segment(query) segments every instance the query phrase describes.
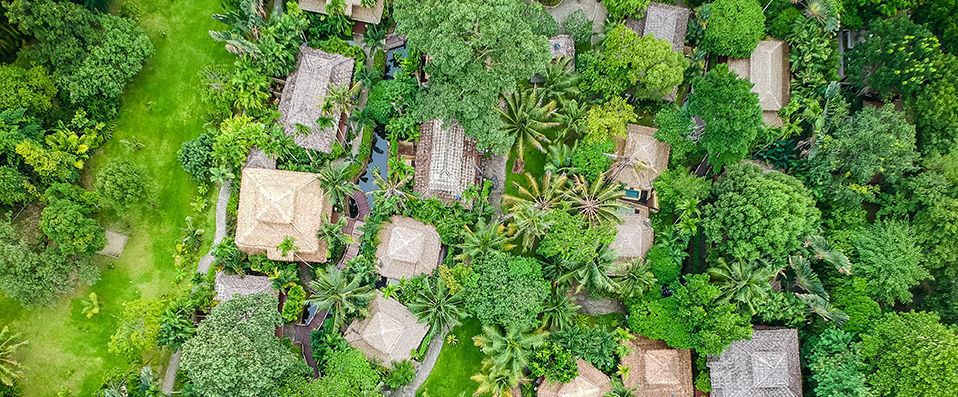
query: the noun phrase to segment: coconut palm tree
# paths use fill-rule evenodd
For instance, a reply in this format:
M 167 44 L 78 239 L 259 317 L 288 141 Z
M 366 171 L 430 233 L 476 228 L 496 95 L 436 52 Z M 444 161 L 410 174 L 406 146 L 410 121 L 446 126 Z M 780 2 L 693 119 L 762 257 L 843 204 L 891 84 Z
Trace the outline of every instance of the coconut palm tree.
M 345 84 L 338 86 L 330 86 L 324 101 L 320 106 L 324 115 L 332 117 L 341 113 L 349 115 L 356 104 L 356 100 L 360 92 L 362 87 L 361 83 L 357 82 L 352 86 Z
M 463 242 L 460 246 L 462 253 L 457 257 L 463 260 L 469 260 L 480 257 L 490 251 L 507 250 L 511 249 L 513 246 L 507 243 L 507 237 L 504 232 L 504 227 L 497 222 L 486 221 L 481 217 L 475 227 L 465 226 L 465 232 L 463 235 Z
M 580 79 L 580 75 L 574 72 L 573 68 L 569 68 L 574 58 L 562 56 L 558 58 L 547 66 L 545 71 L 542 76 L 545 81 L 538 87 L 539 101 L 537 105 L 541 106 L 544 101 L 550 101 L 559 102 L 568 98 L 574 98 L 579 95 L 579 91 L 578 87 Z
M 351 236 L 344 233 L 344 229 L 348 220 L 346 217 L 339 217 L 336 222 L 330 222 L 329 217 L 325 214 L 321 214 L 321 225 L 317 232 L 317 237 L 326 241 L 327 243 L 327 256 L 331 255 L 333 246 L 343 246 L 355 243 L 355 239 Z
M 837 326 L 842 327 L 849 318 L 848 314 L 832 306 L 829 301 L 816 294 L 802 294 L 796 293 L 795 296 L 802 300 L 805 304 L 809 306 L 809 310 L 827 320 L 834 322 Z
M 537 107 L 538 97 L 534 90 L 525 90 L 504 96 L 505 109 L 497 108 L 504 125 L 502 131 L 514 139 L 511 150 L 516 157 L 514 167 L 524 160 L 524 155 L 527 145 L 545 153 L 544 143 L 551 142 L 543 133 L 546 129 L 556 126 L 555 122 L 549 120 L 556 108 L 556 103 L 552 101 Z
M 575 139 L 584 136 L 586 131 L 586 126 L 584 122 L 587 114 L 588 107 L 580 104 L 576 99 L 559 100 L 560 107 L 555 116 L 555 120 L 558 124 L 558 133 L 556 139 L 563 139 L 567 141 L 570 139 Z
M 420 288 L 408 307 L 411 312 L 417 316 L 420 322 L 424 322 L 430 326 L 430 335 L 442 332 L 458 324 L 460 320 L 468 314 L 462 307 L 462 299 L 456 294 L 452 294 L 442 281 L 436 282 L 434 287 L 432 279 L 427 277 L 423 282 L 423 288 Z
M 622 222 L 619 210 L 625 207 L 617 200 L 626 194 L 619 183 L 606 183 L 606 174 L 601 174 L 591 183 L 583 175 L 574 175 L 575 179 L 572 188 L 566 194 L 573 203 L 573 207 L 593 225 L 606 222 L 611 222 L 617 224 Z
M 386 33 L 385 29 L 379 28 L 378 25 L 373 25 L 367 29 L 363 36 L 363 43 L 369 51 L 370 55 L 384 48 L 384 44 L 383 40 L 385 39 Z
M 754 315 L 757 311 L 756 304 L 767 301 L 772 293 L 771 281 L 779 271 L 765 260 L 748 262 L 740 261 L 735 261 L 730 264 L 720 257 L 717 264 L 709 268 L 707 272 L 711 279 L 722 292 L 720 299 L 723 302 L 736 302 L 748 309 L 750 314 Z
M 656 279 L 650 270 L 650 266 L 641 258 L 636 258 L 630 263 L 619 267 L 614 278 L 618 287 L 619 294 L 624 298 L 631 298 L 640 296 L 644 294 L 651 288 L 656 285 Z
M 504 369 L 512 373 L 520 373 L 527 366 L 529 359 L 529 354 L 534 348 L 542 345 L 545 341 L 548 332 L 542 331 L 525 332 L 514 327 L 508 327 L 504 330 L 497 326 L 485 325 L 483 329 L 483 334 L 475 336 L 473 340 L 475 345 L 491 360 L 492 366 L 498 369 Z
M 397 204 L 399 209 L 405 208 L 405 200 L 413 198 L 412 194 L 406 192 L 403 188 L 413 176 L 413 174 L 409 174 L 404 177 L 400 178 L 394 173 L 387 179 L 382 177 L 377 166 L 373 171 L 374 181 L 377 189 L 371 192 L 374 198 L 374 205 L 378 205 L 394 197 L 398 197 L 399 201 Z
M 610 276 L 616 266 L 615 262 L 618 257 L 615 251 L 603 246 L 599 251 L 597 256 L 594 260 L 583 262 L 566 262 L 559 270 L 559 275 L 555 282 L 562 284 L 566 284 L 572 281 L 578 282 L 577 290 L 581 289 L 583 286 L 592 293 L 609 292 L 613 292 L 618 290 L 618 285 Z
M 651 165 L 639 157 L 637 152 L 629 156 L 606 153 L 605 155 L 612 158 L 614 162 L 608 172 L 611 178 L 615 179 L 624 172 L 632 174 L 634 178 L 638 179 L 641 172 L 651 168 Z M 652 186 L 639 186 L 644 189 L 651 189 Z
M 15 339 L 18 339 L 18 335 L 11 334 L 7 326 L 3 326 L 0 330 L 0 383 L 9 386 L 13 386 L 15 380 L 23 378 L 22 369 L 22 365 L 13 357 L 16 351 L 19 347 L 28 343 L 28 341 L 14 342 Z
M 547 298 L 543 307 L 542 328 L 560 330 L 564 329 L 574 324 L 575 317 L 576 313 L 580 306 L 575 304 L 569 297 L 564 288 L 553 288 L 550 294 Z
M 513 371 L 508 369 L 498 368 L 494 365 L 490 359 L 484 359 L 481 372 L 477 373 L 470 378 L 480 384 L 479 385 L 474 395 L 490 395 L 494 397 L 521 397 L 513 395 L 510 389 L 518 385 L 518 381 L 522 375 L 521 371 Z
M 323 168 L 320 172 L 317 178 L 320 182 L 321 187 L 326 195 L 329 199 L 332 206 L 341 209 L 346 202 L 347 198 L 355 191 L 359 190 L 358 185 L 350 180 L 350 176 L 348 173 L 348 166 L 344 165 L 337 167 L 330 164 Z
M 526 183 L 526 187 L 514 181 L 513 183 L 518 193 L 517 195 L 504 194 L 503 199 L 505 206 L 511 206 L 521 202 L 527 202 L 532 204 L 539 210 L 549 210 L 557 207 L 560 202 L 564 199 L 568 184 L 568 177 L 563 174 L 557 176 L 547 173 L 543 176 L 541 182 L 537 181 L 530 173 L 525 173 Z
M 552 226 L 552 220 L 546 216 L 549 211 L 540 209 L 534 204 L 530 202 L 519 202 L 509 208 L 510 230 L 513 242 L 521 247 L 523 252 L 529 252 L 533 247 L 536 240 L 546 235 Z
M 321 310 L 333 311 L 333 319 L 334 329 L 341 330 L 345 324 L 347 316 L 357 314 L 364 315 L 368 313 L 366 307 L 369 301 L 375 297 L 376 293 L 369 285 L 362 285 L 362 274 L 358 273 L 352 276 L 348 276 L 331 264 L 324 270 L 320 270 L 317 279 L 310 281 L 310 288 L 312 295 L 306 302 L 316 306 Z

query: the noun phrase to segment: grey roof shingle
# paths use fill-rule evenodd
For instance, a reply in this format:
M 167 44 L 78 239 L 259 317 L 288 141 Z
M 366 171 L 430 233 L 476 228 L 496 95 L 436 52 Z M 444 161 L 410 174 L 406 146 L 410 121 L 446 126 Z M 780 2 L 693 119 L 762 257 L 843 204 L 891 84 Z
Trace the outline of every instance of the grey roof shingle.
M 720 356 L 710 356 L 707 364 L 710 369 L 712 388 L 711 397 L 759 396 L 772 397 L 802 397 L 802 379 L 799 358 L 799 345 L 797 329 L 767 329 L 754 331 L 751 340 L 734 341 Z
M 322 116 L 322 105 L 331 86 L 340 87 L 351 84 L 354 64 L 354 59 L 338 54 L 332 54 L 305 46 L 301 46 L 296 69 L 288 76 L 278 105 L 281 116 L 279 121 L 287 136 L 293 136 L 296 144 L 305 148 L 328 153 L 332 148 L 332 142 L 337 139 L 337 131 L 342 115 L 338 114 L 333 116 L 333 126 L 317 131 L 317 119 Z M 305 135 L 299 134 L 299 125 L 310 128 L 310 132 Z

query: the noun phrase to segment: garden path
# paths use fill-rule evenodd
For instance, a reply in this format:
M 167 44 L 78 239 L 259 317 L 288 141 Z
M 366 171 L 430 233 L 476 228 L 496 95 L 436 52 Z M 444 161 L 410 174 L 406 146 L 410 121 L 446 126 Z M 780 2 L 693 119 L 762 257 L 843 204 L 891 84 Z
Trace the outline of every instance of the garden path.
M 429 344 L 427 353 L 422 363 L 416 367 L 416 375 L 411 383 L 397 390 L 391 392 L 388 397 L 415 397 L 416 393 L 421 386 L 425 383 L 437 361 L 439 356 L 449 329 L 445 329 L 440 334 L 433 337 Z
M 215 227 L 214 238 L 210 252 L 203 256 L 199 261 L 197 267 L 197 272 L 204 274 L 208 273 L 211 263 L 213 262 L 212 251 L 225 237 L 226 233 L 226 209 L 229 203 L 230 189 L 231 182 L 227 181 L 221 185 L 217 201 L 215 216 Z

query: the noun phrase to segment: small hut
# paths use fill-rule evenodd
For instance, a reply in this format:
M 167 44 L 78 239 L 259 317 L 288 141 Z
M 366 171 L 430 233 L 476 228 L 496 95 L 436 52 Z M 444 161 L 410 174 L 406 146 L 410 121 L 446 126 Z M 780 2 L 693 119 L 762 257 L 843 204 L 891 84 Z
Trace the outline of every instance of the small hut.
M 345 0 L 344 15 L 352 20 L 375 25 L 381 23 L 384 6 L 384 0 L 379 0 L 374 4 L 368 7 L 364 7 L 361 0 Z M 329 0 L 299 0 L 299 8 L 303 10 L 314 12 L 327 15 L 326 6 L 333 2 Z
M 249 152 L 247 156 L 247 160 L 245 167 L 251 168 L 255 168 L 276 169 L 277 161 L 269 157 L 266 153 L 259 149 L 254 147 Z
M 278 107 L 281 114 L 279 121 L 287 135 L 293 137 L 296 144 L 304 148 L 327 153 L 331 152 L 333 141 L 342 142 L 345 138 L 345 130 L 346 116 L 340 113 L 332 115 L 333 126 L 318 130 L 317 121 L 323 115 L 322 106 L 331 87 L 347 87 L 351 84 L 354 65 L 354 59 L 338 54 L 332 54 L 305 46 L 301 46 L 297 59 L 297 67 L 288 77 L 284 86 Z M 299 131 L 304 128 L 309 132 L 305 134 Z
M 385 277 L 393 279 L 413 278 L 421 274 L 430 274 L 438 265 L 441 247 L 440 237 L 434 227 L 423 223 L 411 218 L 395 215 L 390 218 L 390 222 L 382 228 L 379 233 L 380 243 L 377 248 L 376 256 L 379 260 L 378 273 Z
M 621 366 L 629 368 L 628 376 L 624 380 L 623 384 L 637 395 L 645 397 L 693 397 L 694 393 L 691 364 L 691 354 L 689 350 L 671 348 L 664 342 L 660 340 L 651 340 L 644 336 L 638 335 L 628 342 L 631 353 L 621 359 Z
M 777 112 L 790 101 L 790 66 L 788 60 L 788 45 L 783 41 L 775 39 L 761 40 L 748 59 L 728 59 L 729 69 L 737 73 L 740 77 L 750 80 L 754 85 L 752 91 L 758 95 L 759 103 L 763 110 L 763 118 L 765 123 L 770 126 L 781 127 L 783 123 Z
M 711 397 L 747 396 L 802 397 L 802 378 L 799 357 L 799 343 L 796 329 L 756 329 L 752 335 L 751 340 L 734 341 L 720 356 L 710 356 L 707 364 L 709 368 L 712 387 Z
M 540 385 L 537 394 L 538 397 L 603 397 L 612 390 L 610 378 L 582 358 L 577 361 L 578 376 L 567 383 L 551 382 L 547 382 Z
M 637 19 L 631 17 L 626 19 L 624 25 L 641 36 L 652 35 L 656 38 L 666 40 L 671 44 L 673 51 L 683 53 L 690 10 L 686 8 L 651 1 L 646 9 L 644 17 Z M 676 100 L 677 88 L 662 99 L 672 102 Z
M 277 295 L 276 291 L 272 288 L 272 282 L 266 277 L 262 276 L 231 274 L 226 274 L 222 272 L 218 272 L 215 277 L 214 288 L 216 294 L 214 298 L 222 303 L 228 301 L 237 295 L 242 296 L 247 296 L 260 293 L 269 293 L 275 296 Z
M 383 297 L 382 292 L 377 292 L 377 296 L 368 305 L 369 317 L 355 321 L 345 331 L 344 337 L 351 346 L 361 351 L 368 357 L 378 360 L 390 368 L 393 361 L 402 361 L 410 358 L 412 350 L 419 347 L 428 330 L 428 325 L 418 322 L 417 318 L 404 306 L 396 300 Z
M 265 252 L 269 259 L 283 261 L 295 261 L 322 262 L 327 259 L 327 243 L 316 236 L 322 222 L 322 216 L 330 217 L 332 210 L 315 174 L 299 172 L 258 168 L 243 168 L 239 199 L 235 242 L 240 249 L 250 254 L 257 254 Z M 295 239 L 294 245 L 299 248 L 285 256 L 276 248 L 288 237 Z
M 549 38 L 550 51 L 553 59 L 561 57 L 575 57 L 575 47 L 572 38 L 568 35 L 563 34 L 555 36 Z
M 627 129 L 628 134 L 624 142 L 619 145 L 617 157 L 610 170 L 613 180 L 624 184 L 626 189 L 626 195 L 624 199 L 627 203 L 642 205 L 653 209 L 657 208 L 652 182 L 667 168 L 669 159 L 670 147 L 653 136 L 657 129 L 633 124 L 629 124 Z
M 475 184 L 480 174 L 478 166 L 480 157 L 474 140 L 466 137 L 463 128 L 453 120 L 446 128 L 441 120 L 431 120 L 419 126 L 421 135 L 416 150 L 414 191 L 422 193 L 423 198 L 435 197 L 446 202 L 460 199 L 466 189 Z
M 622 263 L 626 263 L 638 258 L 644 258 L 653 244 L 654 232 L 650 224 L 650 220 L 645 214 L 637 213 L 623 215 L 623 223 L 617 226 L 617 233 L 615 239 L 609 246 L 609 248 L 616 251 L 618 256 L 618 262 Z

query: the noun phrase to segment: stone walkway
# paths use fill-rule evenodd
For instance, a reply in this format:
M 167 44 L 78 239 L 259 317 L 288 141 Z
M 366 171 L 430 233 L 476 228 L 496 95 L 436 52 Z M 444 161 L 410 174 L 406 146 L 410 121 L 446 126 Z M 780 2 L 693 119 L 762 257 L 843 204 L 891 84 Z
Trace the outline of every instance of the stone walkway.
M 424 384 L 435 365 L 442 348 L 449 329 L 447 329 L 439 335 L 434 336 L 430 342 L 426 356 L 421 364 L 417 365 L 416 375 L 413 381 L 405 387 L 391 392 L 387 397 L 414 397 L 419 388 Z
M 177 350 L 171 357 L 167 370 L 164 377 L 161 390 L 164 394 L 168 395 L 172 394 L 175 383 L 175 378 L 178 368 L 181 354 L 181 350 Z
M 495 179 L 496 187 L 490 192 L 489 201 L 498 214 L 502 216 L 501 203 L 506 181 L 506 164 L 508 156 L 504 155 L 498 156 L 493 155 L 487 158 L 482 158 L 482 178 L 490 180 Z
M 226 233 L 226 209 L 229 203 L 230 189 L 231 182 L 227 181 L 221 187 L 218 196 L 216 207 L 216 222 L 213 244 L 214 249 L 225 237 Z M 211 251 L 205 255 L 198 261 L 197 272 L 201 273 L 205 275 L 209 270 L 210 266 L 213 261 L 212 252 L 212 248 Z

